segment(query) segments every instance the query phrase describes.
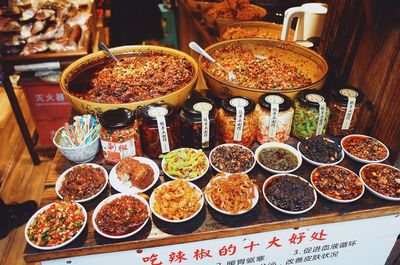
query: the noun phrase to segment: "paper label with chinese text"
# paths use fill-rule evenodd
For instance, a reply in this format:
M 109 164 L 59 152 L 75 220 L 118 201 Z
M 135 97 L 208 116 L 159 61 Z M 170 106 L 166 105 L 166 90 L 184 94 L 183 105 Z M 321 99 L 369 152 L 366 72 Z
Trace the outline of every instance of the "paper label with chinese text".
M 236 114 L 235 123 L 234 136 L 233 140 L 236 141 L 241 141 L 242 139 L 242 135 L 244 123 L 245 110 L 243 109 L 250 103 L 246 100 L 241 98 L 235 98 L 230 100 L 230 104 L 236 109 Z
M 154 107 L 149 110 L 149 115 L 156 118 L 161 148 L 161 152 L 164 153 L 170 152 L 170 149 L 168 137 L 167 126 L 166 122 L 165 115 L 167 115 L 168 111 L 166 108 L 162 107 Z
M 116 143 L 103 140 L 101 140 L 101 143 L 104 157 L 107 161 L 114 162 L 118 162 L 124 158 L 125 157 L 132 156 L 136 155 L 135 142 L 133 138 L 131 139 L 121 143 Z
M 321 95 L 315 94 L 309 94 L 307 95 L 306 96 L 307 100 L 318 103 L 319 107 L 319 111 L 317 125 L 316 135 L 320 135 L 322 134 L 325 123 L 326 107 L 326 103 Z
M 284 101 L 285 100 L 281 97 L 276 95 L 270 95 L 265 98 L 265 101 L 271 105 L 270 115 L 269 126 L 268 137 L 270 137 L 275 138 L 278 126 L 279 107 L 279 105 L 283 103 Z
M 208 148 L 209 146 L 209 129 L 210 125 L 209 116 L 209 112 L 212 108 L 212 104 L 205 102 L 200 102 L 193 105 L 193 109 L 197 111 L 201 112 L 202 130 L 202 148 Z
M 350 127 L 351 122 L 355 108 L 356 100 L 356 98 L 358 95 L 357 91 L 355 91 L 351 89 L 342 89 L 338 92 L 341 94 L 347 97 L 348 99 L 347 105 L 346 107 L 346 111 L 342 125 L 341 129 L 344 130 L 348 130 Z

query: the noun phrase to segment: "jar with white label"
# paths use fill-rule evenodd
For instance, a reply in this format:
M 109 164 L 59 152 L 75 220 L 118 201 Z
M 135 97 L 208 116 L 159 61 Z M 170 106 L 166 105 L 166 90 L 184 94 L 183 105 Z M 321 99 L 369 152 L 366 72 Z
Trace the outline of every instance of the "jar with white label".
M 145 107 L 142 114 L 143 118 L 141 126 L 142 146 L 145 153 L 152 158 L 158 158 L 161 154 L 170 152 L 172 150 L 180 147 L 181 141 L 181 135 L 180 120 L 173 106 L 167 103 L 161 102 L 153 103 Z
M 293 120 L 292 131 L 292 135 L 297 138 L 301 139 L 317 135 L 325 135 L 330 113 L 328 106 L 327 108 L 326 98 L 321 91 L 309 89 L 303 91 L 298 94 L 295 103 L 295 111 Z
M 216 110 L 211 100 L 204 98 L 194 97 L 196 98 L 190 98 L 183 104 L 181 113 L 182 125 L 182 138 L 184 146 L 190 147 L 198 149 L 209 149 L 214 147 L 216 143 L 217 133 L 216 114 Z
M 123 158 L 129 156 L 142 156 L 141 142 L 138 121 L 135 119 L 134 114 L 131 110 L 122 108 L 112 109 L 105 112 L 99 117 L 100 125 L 100 137 L 104 158 L 107 163 L 114 164 L 118 162 Z
M 256 107 L 257 125 L 257 131 L 256 135 L 257 141 L 261 144 L 268 142 L 286 142 L 289 138 L 291 130 L 292 122 L 294 113 L 293 104 L 289 97 L 285 95 L 277 93 L 266 93 L 259 97 L 258 103 Z
M 344 87 L 346 88 L 335 89 L 332 94 L 332 100 L 330 101 L 329 108 L 331 113 L 328 125 L 328 132 L 331 134 L 336 136 L 350 134 L 354 131 L 357 120 L 358 120 L 363 101 L 364 95 L 359 89 L 349 86 Z
M 256 126 L 257 122 L 255 112 L 255 102 L 249 98 L 238 96 L 225 99 L 222 102 L 222 108 L 218 112 L 217 118 L 218 124 L 218 135 L 220 143 L 236 143 L 241 144 L 247 147 L 251 147 L 254 142 L 256 133 Z

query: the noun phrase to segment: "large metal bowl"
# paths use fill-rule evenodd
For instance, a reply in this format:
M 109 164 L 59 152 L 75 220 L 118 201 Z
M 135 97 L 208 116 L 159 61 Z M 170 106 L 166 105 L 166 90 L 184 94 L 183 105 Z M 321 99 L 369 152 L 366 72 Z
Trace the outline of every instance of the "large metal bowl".
M 259 44 L 264 45 L 269 48 L 268 53 L 262 55 L 275 55 L 285 63 L 295 66 L 308 76 L 312 80 L 312 84 L 300 88 L 288 90 L 267 90 L 245 87 L 233 83 L 229 81 L 223 80 L 214 76 L 205 69 L 205 63 L 207 59 L 200 55 L 200 66 L 208 88 L 217 96 L 221 98 L 226 98 L 230 96 L 245 96 L 257 101 L 262 94 L 269 92 L 277 92 L 285 94 L 293 100 L 300 91 L 307 89 L 319 89 L 324 85 L 328 71 L 328 65 L 324 58 L 315 52 L 311 50 L 295 44 L 291 42 L 286 42 L 278 40 L 266 39 L 256 39 L 240 39 L 223 41 L 212 45 L 204 49 L 212 56 L 213 52 L 224 46 L 232 43 L 249 44 Z
M 194 88 L 198 79 L 199 71 L 196 61 L 190 56 L 185 53 L 174 49 L 158 46 L 139 45 L 137 46 L 128 46 L 118 47 L 110 49 L 115 56 L 119 58 L 128 57 L 138 52 L 155 51 L 159 51 L 177 56 L 186 58 L 191 64 L 194 70 L 194 74 L 190 82 L 181 88 L 169 94 L 159 97 L 144 101 L 140 101 L 129 103 L 123 103 L 113 104 L 93 102 L 81 99 L 70 93 L 69 89 L 69 85 L 76 77 L 81 78 L 82 77 L 81 73 L 101 65 L 110 60 L 104 52 L 100 51 L 87 55 L 77 60 L 67 67 L 62 74 L 60 81 L 60 84 L 62 91 L 75 109 L 82 113 L 100 114 L 112 108 L 125 108 L 133 110 L 140 110 L 147 105 L 156 102 L 163 101 L 179 107 L 187 99 Z M 89 86 L 89 80 L 87 85 Z

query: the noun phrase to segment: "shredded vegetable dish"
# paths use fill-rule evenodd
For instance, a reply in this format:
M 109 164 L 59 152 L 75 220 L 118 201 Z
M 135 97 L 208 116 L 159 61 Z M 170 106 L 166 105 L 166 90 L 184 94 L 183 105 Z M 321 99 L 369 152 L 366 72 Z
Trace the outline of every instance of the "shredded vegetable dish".
M 75 167 L 65 175 L 64 179 L 61 186 L 59 193 L 65 198 L 73 200 L 79 200 L 86 199 L 93 196 L 99 192 L 104 186 L 107 180 L 103 171 L 101 168 L 96 168 L 92 166 L 88 165 L 81 165 Z
M 250 179 L 247 174 L 232 174 L 230 175 L 218 174 L 211 180 L 209 184 L 206 188 L 205 193 L 211 201 L 216 207 L 220 209 L 228 212 L 232 214 L 237 214 L 242 211 L 247 211 L 252 208 L 253 200 L 255 197 L 255 192 L 258 192 L 256 187 L 254 183 Z
M 76 203 L 68 201 L 56 201 L 47 209 L 36 217 L 27 230 L 27 233 L 29 240 L 38 246 L 45 247 L 50 247 L 59 245 L 69 240 L 76 235 L 83 225 L 85 221 L 85 217 L 80 207 Z
M 256 55 L 255 51 L 259 52 L 266 51 L 270 48 L 257 44 L 228 44 L 213 52 L 210 55 L 223 66 L 228 70 L 225 71 L 213 63 L 203 59 L 202 63 L 208 73 L 220 79 L 229 81 L 227 72 L 234 71 L 236 75 L 235 84 L 249 88 L 269 90 L 287 90 L 294 89 L 306 86 L 312 83 L 311 79 L 297 67 L 286 63 L 276 56 L 270 55 L 265 57 L 262 53 Z
M 163 96 L 171 93 L 181 88 L 190 82 L 194 74 L 194 69 L 188 59 L 161 52 L 148 52 L 138 54 L 134 56 L 122 59 L 118 62 L 113 62 L 97 72 L 91 82 L 91 88 L 86 94 L 76 93 L 76 96 L 89 101 L 103 103 L 127 103 L 147 100 Z
M 97 215 L 95 220 L 96 224 L 100 230 L 104 233 L 114 236 L 118 236 L 123 235 L 130 233 L 134 231 L 148 219 L 149 213 L 147 207 L 143 202 L 138 199 L 131 196 L 126 195 L 115 199 L 112 201 L 103 205 Z
M 184 180 L 179 179 L 170 182 L 155 189 L 154 194 L 155 192 L 153 208 L 156 213 L 167 219 L 174 220 L 180 220 L 188 218 L 192 216 L 200 209 L 201 205 L 202 193 L 195 188 L 190 186 L 188 182 Z

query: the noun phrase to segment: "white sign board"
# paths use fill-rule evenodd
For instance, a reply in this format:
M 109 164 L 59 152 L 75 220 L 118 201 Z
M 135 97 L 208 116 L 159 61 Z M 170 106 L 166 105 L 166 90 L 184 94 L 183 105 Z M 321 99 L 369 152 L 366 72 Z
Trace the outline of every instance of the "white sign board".
M 332 265 L 344 264 L 361 265 L 373 265 L 384 264 L 393 246 L 400 231 L 400 215 L 374 218 L 288 229 L 217 239 L 134 250 L 61 259 L 43 262 L 44 265 L 87 265 L 91 264 L 102 265 L 116 264 L 121 265 L 140 265 L 194 264 L 215 265 L 289 265 L 293 264 Z

